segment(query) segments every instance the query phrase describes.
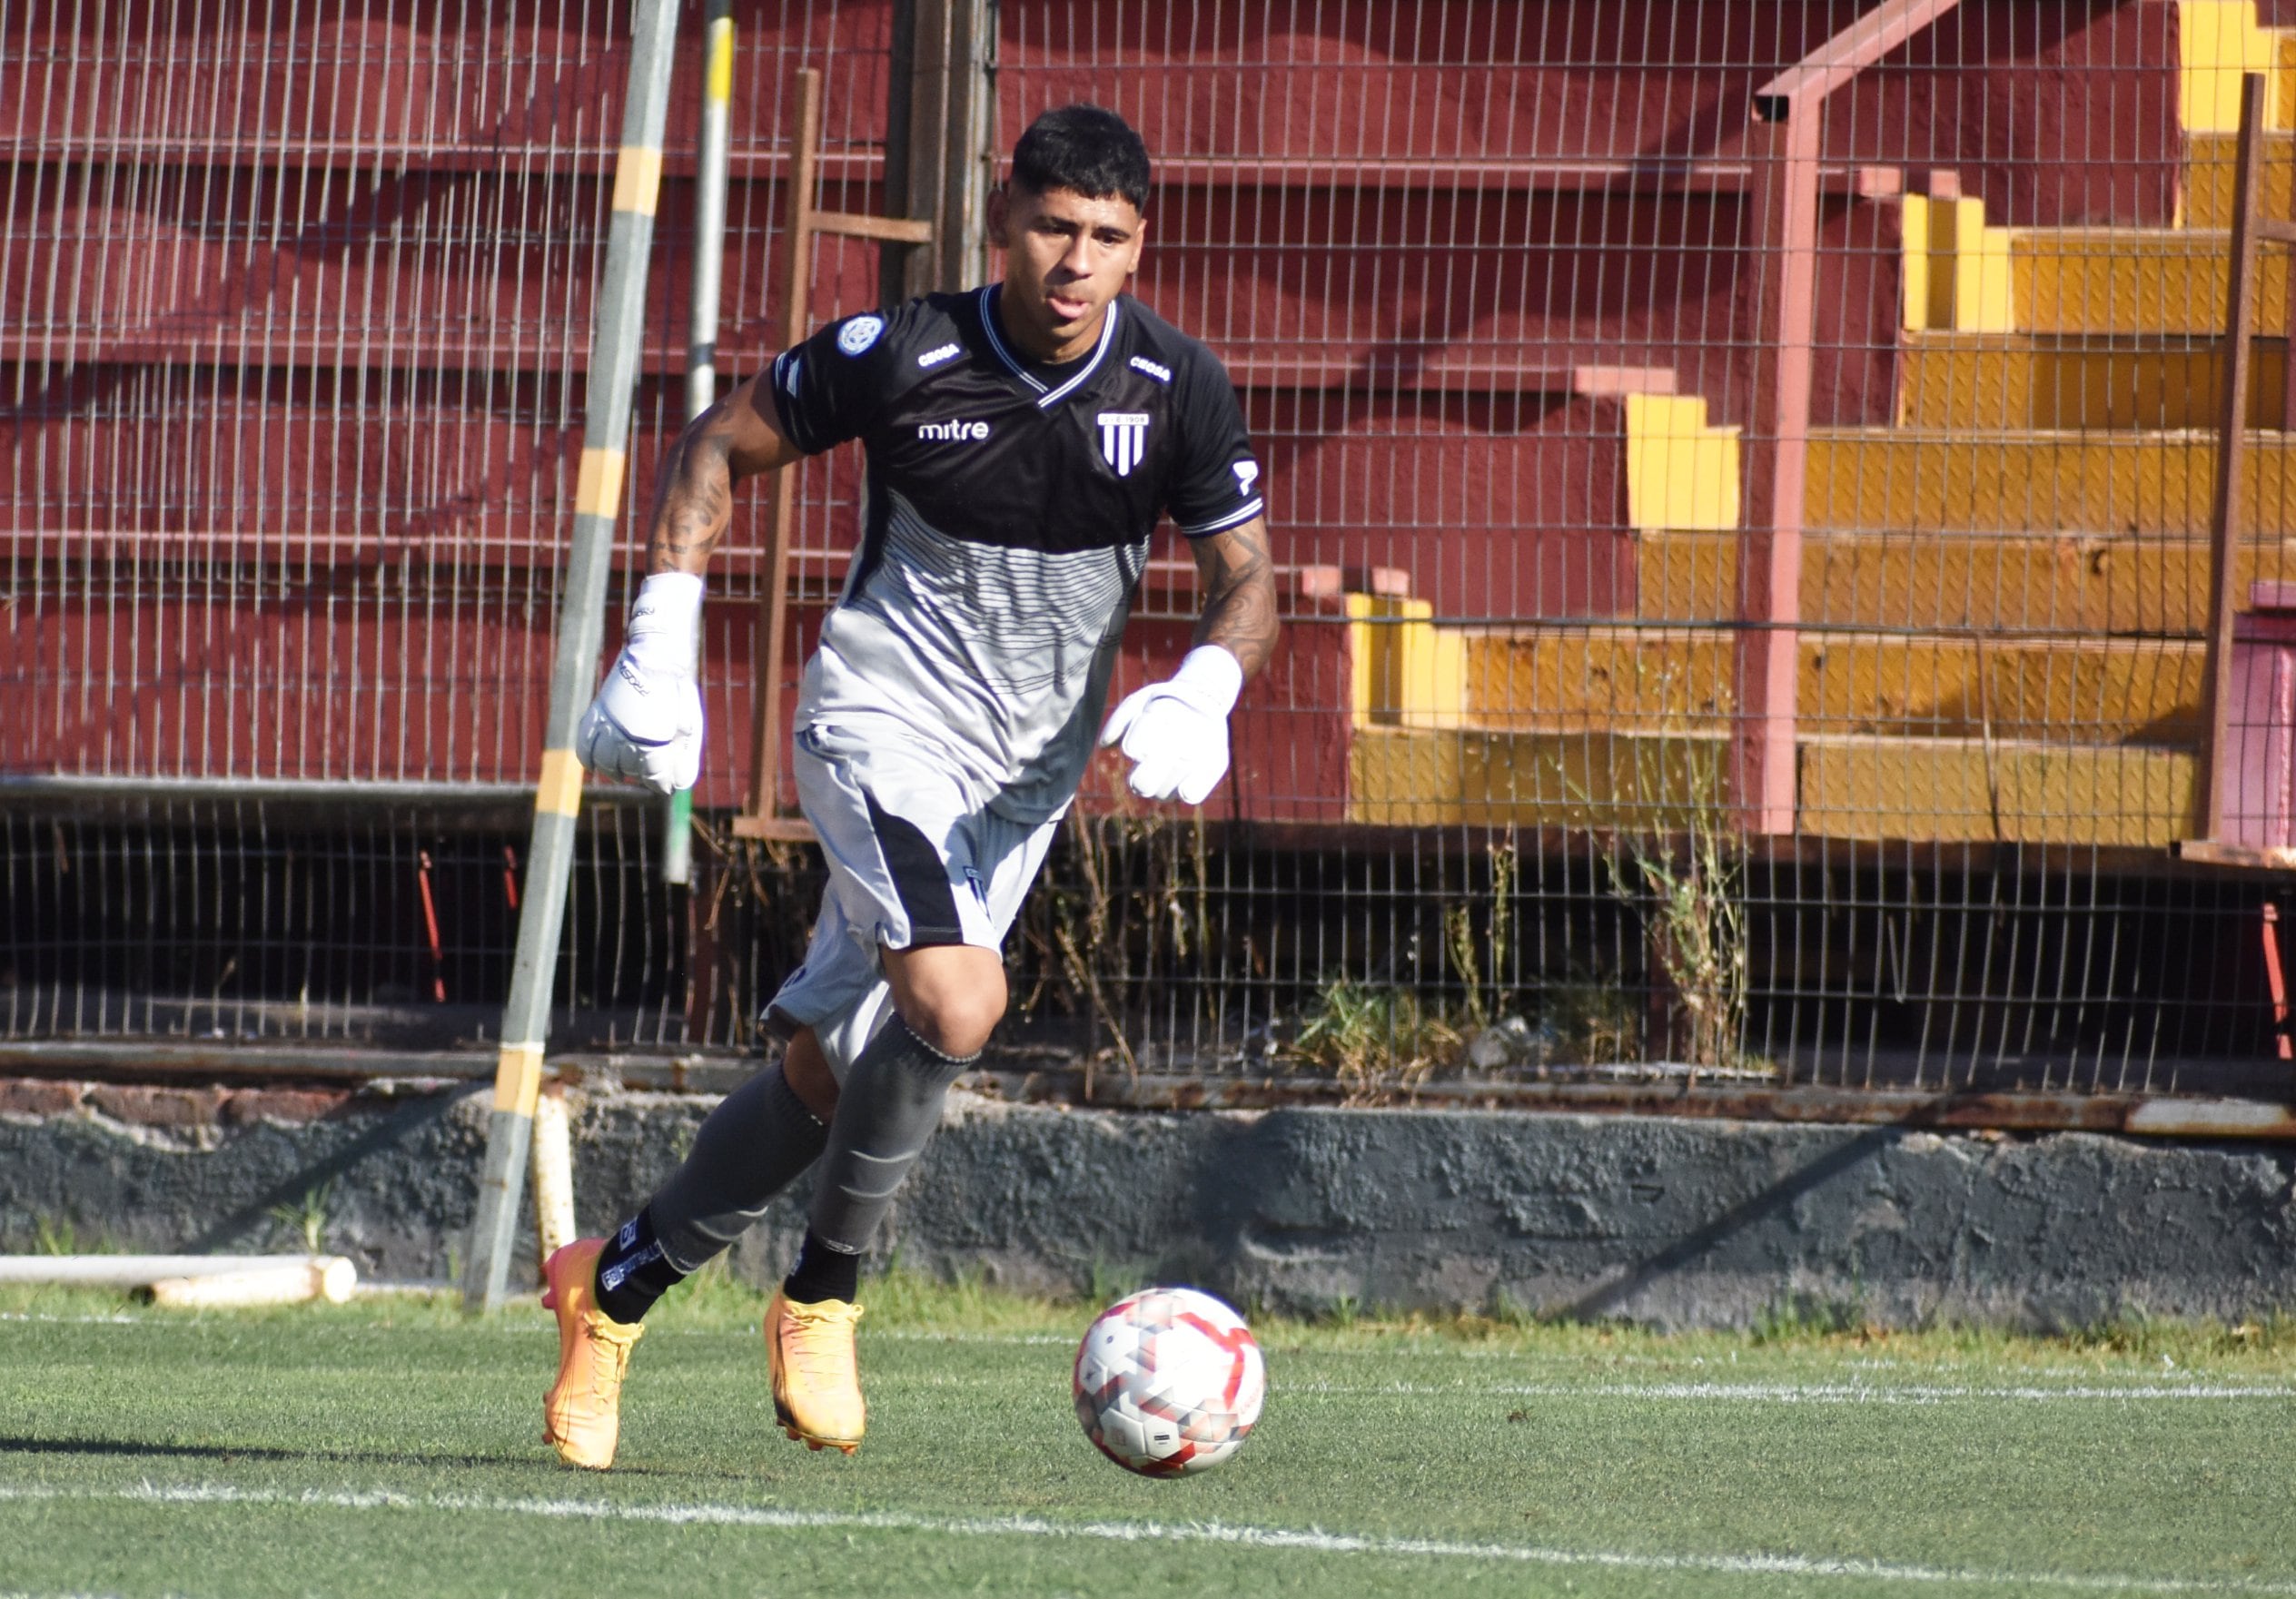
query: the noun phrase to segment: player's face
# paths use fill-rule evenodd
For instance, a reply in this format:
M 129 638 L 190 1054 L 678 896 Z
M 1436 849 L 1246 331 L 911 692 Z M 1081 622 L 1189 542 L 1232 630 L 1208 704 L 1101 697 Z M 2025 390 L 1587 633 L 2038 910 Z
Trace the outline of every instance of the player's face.
M 1115 196 L 1090 198 L 1063 188 L 1037 194 L 1017 188 L 992 194 L 988 218 L 991 242 L 1004 252 L 1005 265 L 1000 308 L 1008 331 L 1031 357 L 1055 363 L 1082 356 L 1098 341 L 1107 309 L 1137 266 L 1144 236 L 1144 221 L 1130 201 Z

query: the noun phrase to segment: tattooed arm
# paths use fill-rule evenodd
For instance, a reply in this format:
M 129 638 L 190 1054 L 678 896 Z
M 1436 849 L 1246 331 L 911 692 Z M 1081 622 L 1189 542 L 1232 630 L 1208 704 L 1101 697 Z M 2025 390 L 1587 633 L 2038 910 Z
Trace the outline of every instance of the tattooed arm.
M 1274 576 L 1265 519 L 1256 517 L 1239 527 L 1192 541 L 1207 597 L 1193 635 L 1193 643 L 1221 645 L 1237 658 L 1247 679 L 1258 674 L 1270 659 L 1278 634 Z
M 731 518 L 732 488 L 744 479 L 794 465 L 802 456 L 774 425 L 769 406 L 752 378 L 688 425 L 666 460 L 657 486 L 650 524 L 648 572 L 701 574 Z

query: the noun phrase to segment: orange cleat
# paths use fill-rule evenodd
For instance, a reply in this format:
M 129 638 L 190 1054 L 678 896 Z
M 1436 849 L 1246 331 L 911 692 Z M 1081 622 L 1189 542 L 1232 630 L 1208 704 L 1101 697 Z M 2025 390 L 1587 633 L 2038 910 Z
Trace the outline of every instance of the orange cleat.
M 554 1252 L 544 1266 L 545 1289 L 541 1304 L 556 1312 L 560 1339 L 560 1359 L 557 1378 L 545 1399 L 545 1438 L 568 1465 L 599 1471 L 611 1466 L 619 1438 L 619 1400 L 631 1350 L 643 1333 L 643 1326 L 617 1323 L 596 1307 L 594 1288 L 596 1262 L 606 1243 L 601 1238 L 571 1242 Z
M 863 1439 L 866 1413 L 858 1381 L 855 1328 L 864 1311 L 859 1305 L 833 1299 L 809 1304 L 791 1302 L 777 1289 L 767 1310 L 763 1325 L 776 1416 L 789 1438 L 804 1440 L 813 1451 L 834 1446 L 851 1456 Z

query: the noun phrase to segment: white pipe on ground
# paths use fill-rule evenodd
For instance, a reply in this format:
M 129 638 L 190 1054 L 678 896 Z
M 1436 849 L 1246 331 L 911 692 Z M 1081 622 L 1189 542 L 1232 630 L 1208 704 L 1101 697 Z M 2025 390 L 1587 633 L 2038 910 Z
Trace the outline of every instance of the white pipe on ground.
M 323 1297 L 337 1304 L 350 1299 L 357 1280 L 355 1267 L 346 1258 L 324 1256 L 21 1255 L 0 1257 L 0 1283 L 58 1286 L 147 1288 L 165 1282 L 179 1283 L 236 1278 L 241 1290 L 278 1293 L 282 1298 L 246 1299 L 162 1298 L 155 1290 L 154 1298 L 163 1303 L 274 1303 Z M 299 1284 L 301 1292 L 285 1291 Z

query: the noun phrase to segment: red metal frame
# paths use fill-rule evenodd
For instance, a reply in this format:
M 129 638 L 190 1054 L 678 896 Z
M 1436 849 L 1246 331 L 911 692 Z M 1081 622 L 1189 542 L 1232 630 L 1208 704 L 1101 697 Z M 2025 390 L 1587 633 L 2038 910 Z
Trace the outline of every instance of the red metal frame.
M 1749 505 L 1739 568 L 1738 715 L 1734 771 L 1737 804 L 1748 831 L 1764 834 L 1790 834 L 1796 825 L 1799 592 L 1816 325 L 1816 259 L 1820 205 L 1823 106 L 1826 96 L 1957 6 L 1958 0 L 1887 0 L 1757 90 L 1747 153 L 1754 163 L 1753 196 L 1760 234 L 1756 434 L 1750 443 Z

